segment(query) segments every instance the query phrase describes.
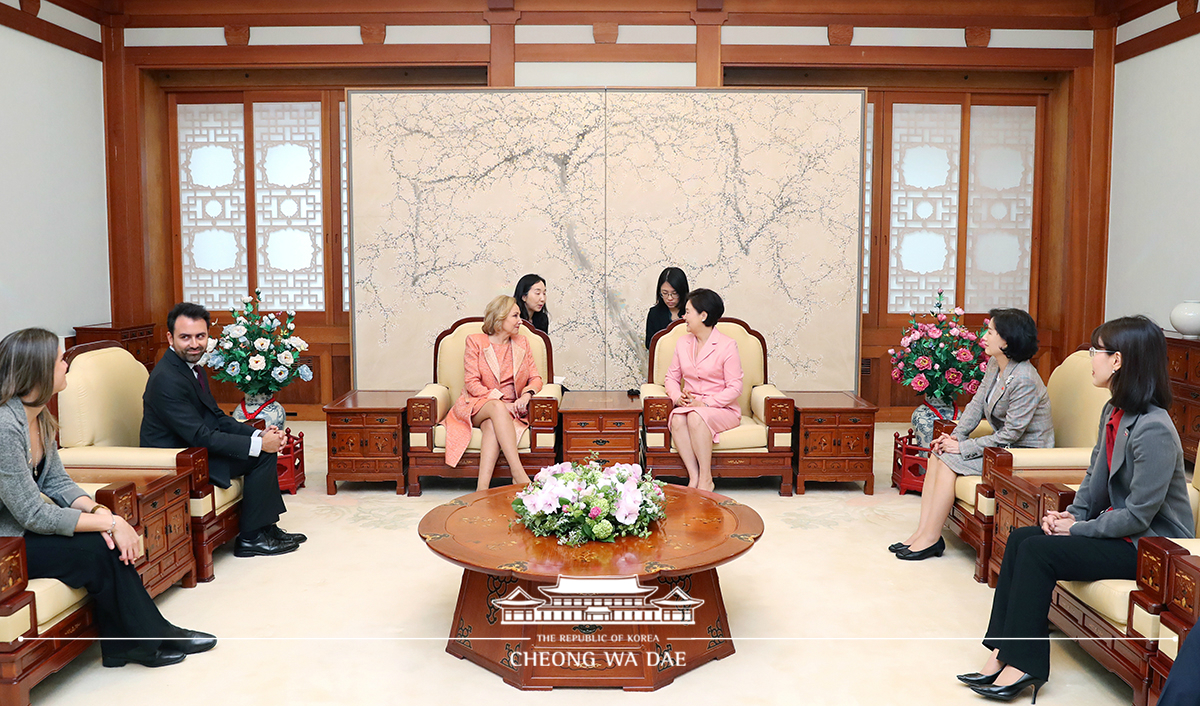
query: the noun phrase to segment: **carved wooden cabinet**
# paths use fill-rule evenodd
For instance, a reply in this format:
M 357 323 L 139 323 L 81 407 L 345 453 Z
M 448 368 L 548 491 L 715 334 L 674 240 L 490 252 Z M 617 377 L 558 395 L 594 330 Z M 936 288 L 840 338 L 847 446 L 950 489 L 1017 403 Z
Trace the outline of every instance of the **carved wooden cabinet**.
M 195 585 L 196 559 L 192 547 L 189 505 L 190 491 L 188 474 L 172 474 L 137 482 L 137 509 L 145 544 L 146 561 L 136 567 L 150 595 L 156 596 L 181 579 L 185 585 Z
M 987 573 L 987 583 L 992 587 L 996 586 L 1009 535 L 1017 528 L 1039 525 L 1042 517 L 1046 511 L 1063 511 L 1071 501 L 1073 493 L 1061 500 L 1053 489 L 1058 484 L 1070 484 L 1079 485 L 1087 470 L 1038 471 L 1025 476 L 1010 469 L 986 472 L 983 480 L 993 491 L 996 505 L 993 536 Z
M 157 348 L 154 339 L 154 324 L 147 324 L 128 326 L 115 326 L 111 323 L 103 323 L 75 327 L 76 345 L 109 340 L 116 341 L 139 361 L 149 369 L 153 368 L 156 362 L 155 355 Z
M 873 494 L 873 438 L 875 419 L 878 408 L 851 392 L 787 392 L 795 404 L 796 444 L 796 493 L 803 494 L 805 481 L 863 481 L 865 494 Z
M 586 461 L 593 451 L 598 452 L 600 464 L 623 463 L 640 463 L 640 415 L 642 407 L 639 397 L 629 397 L 625 392 L 607 391 L 603 392 L 567 392 L 559 406 L 563 427 L 563 461 Z
M 1192 462 L 1196 460 L 1197 445 L 1200 444 L 1200 340 L 1186 339 L 1174 332 L 1167 331 L 1168 364 L 1171 387 L 1174 399 L 1170 412 L 1172 418 L 1180 435 L 1185 457 Z
M 328 451 L 327 495 L 336 494 L 336 481 L 375 481 L 396 482 L 398 495 L 405 490 L 404 447 L 406 440 L 403 430 L 405 409 L 408 397 L 417 394 L 415 390 L 398 391 L 352 391 L 324 408 L 327 423 Z

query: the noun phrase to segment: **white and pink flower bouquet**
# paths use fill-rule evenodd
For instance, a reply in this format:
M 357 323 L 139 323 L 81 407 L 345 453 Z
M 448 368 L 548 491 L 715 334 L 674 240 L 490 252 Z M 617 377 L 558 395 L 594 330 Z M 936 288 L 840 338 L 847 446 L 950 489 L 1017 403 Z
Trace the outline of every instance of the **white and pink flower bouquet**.
M 233 383 L 245 395 L 273 394 L 297 378 L 307 382 L 314 378 L 308 365 L 300 362 L 300 354 L 308 349 L 308 344 L 295 333 L 294 313 L 263 313 L 260 309 L 260 292 L 256 289 L 255 296 L 244 296 L 240 308 L 231 310 L 232 323 L 224 325 L 220 336 L 208 339 L 208 350 L 200 363 L 212 369 L 211 377 L 217 381 Z
M 895 382 L 910 387 L 916 392 L 930 398 L 952 403 L 963 392 L 974 395 L 986 371 L 987 362 L 980 341 L 985 329 L 973 333 L 963 321 L 964 310 L 956 307 L 949 313 L 942 312 L 945 305 L 943 291 L 939 288 L 930 322 L 918 322 L 915 312 L 911 315 L 909 328 L 902 339 L 899 348 L 889 349 L 892 367 L 891 377 Z
M 622 536 L 649 537 L 651 523 L 664 517 L 665 494 L 662 489 L 665 483 L 653 479 L 637 464 L 614 464 L 603 468 L 592 460 L 584 463 L 561 463 L 541 469 L 527 488 L 518 493 L 512 504 L 517 516 L 516 522 L 523 525 L 537 536 L 557 536 L 559 544 L 579 546 L 589 541 L 611 542 Z

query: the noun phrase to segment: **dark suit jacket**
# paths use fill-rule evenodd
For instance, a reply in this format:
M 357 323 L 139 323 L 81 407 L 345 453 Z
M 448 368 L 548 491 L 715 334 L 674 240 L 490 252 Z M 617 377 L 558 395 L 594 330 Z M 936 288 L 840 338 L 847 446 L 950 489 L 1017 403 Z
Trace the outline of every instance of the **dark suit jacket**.
M 143 396 L 144 410 L 140 433 L 140 446 L 157 448 L 202 447 L 209 450 L 208 468 L 211 481 L 223 488 L 229 488 L 233 463 L 249 459 L 250 439 L 255 430 L 250 426 L 235 420 L 222 411 L 211 394 L 203 389 L 187 364 L 169 347 L 151 373 Z
M 1105 426 L 1113 408 L 1110 402 L 1102 412 L 1097 444 L 1094 449 L 1090 466 L 1073 502 L 1067 509 L 1077 521 L 1071 528 L 1071 535 L 1105 538 L 1131 537 L 1135 541 L 1144 536 L 1160 536 L 1170 538 L 1190 538 L 1195 536 L 1194 521 L 1189 501 L 1180 439 L 1166 409 L 1152 407 L 1144 414 L 1125 413 L 1118 425 L 1113 454 L 1111 474 L 1106 452 Z M 1110 500 L 1104 502 L 1104 484 Z M 1104 512 L 1111 505 L 1113 510 Z
M 649 310 L 646 322 L 646 330 L 645 345 L 648 351 L 650 346 L 653 336 L 664 329 L 672 323 L 672 315 L 670 310 L 665 306 L 658 306 L 656 305 Z

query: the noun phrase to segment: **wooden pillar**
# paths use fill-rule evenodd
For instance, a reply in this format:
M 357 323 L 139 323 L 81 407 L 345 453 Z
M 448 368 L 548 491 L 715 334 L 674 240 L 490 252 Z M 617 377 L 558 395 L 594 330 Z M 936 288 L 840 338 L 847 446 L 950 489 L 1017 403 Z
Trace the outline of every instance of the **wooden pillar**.
M 690 13 L 697 28 L 696 47 L 696 87 L 719 87 L 723 85 L 723 73 L 721 57 L 721 28 L 728 16 L 727 12 L 698 11 Z
M 521 16 L 519 11 L 500 11 L 498 12 L 485 12 L 484 17 L 490 26 L 490 54 L 488 74 L 489 87 L 511 87 L 515 85 L 515 25 Z

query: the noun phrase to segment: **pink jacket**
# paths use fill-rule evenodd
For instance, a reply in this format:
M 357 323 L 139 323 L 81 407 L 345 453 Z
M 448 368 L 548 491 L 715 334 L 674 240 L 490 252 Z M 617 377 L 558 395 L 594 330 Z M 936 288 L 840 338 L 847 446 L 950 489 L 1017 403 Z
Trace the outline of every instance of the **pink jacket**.
M 736 341 L 714 329 L 699 353 L 694 352 L 697 340 L 693 334 L 685 334 L 676 344 L 674 356 L 666 375 L 665 384 L 668 395 L 676 405 L 680 401 L 682 383 L 692 395 L 704 401 L 711 408 L 724 408 L 736 413 L 740 419 L 741 411 L 737 401 L 742 391 L 743 373 Z

